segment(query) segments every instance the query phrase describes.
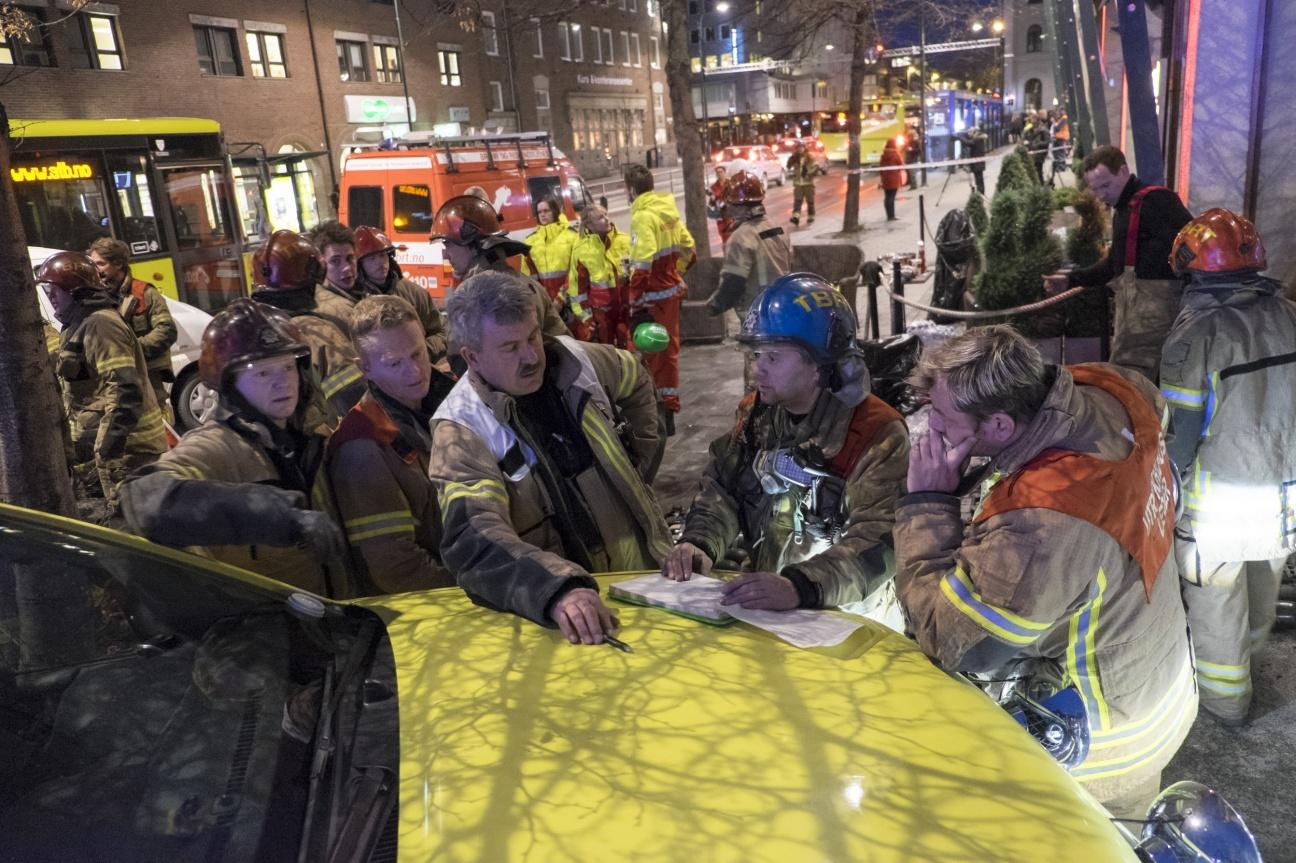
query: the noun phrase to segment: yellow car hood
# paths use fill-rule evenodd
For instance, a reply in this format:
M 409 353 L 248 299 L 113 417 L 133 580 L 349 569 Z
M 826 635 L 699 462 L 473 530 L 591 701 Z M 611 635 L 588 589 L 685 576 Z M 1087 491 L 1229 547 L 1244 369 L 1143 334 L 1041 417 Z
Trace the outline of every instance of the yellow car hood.
M 943 863 L 1044 860 L 1053 863 L 1136 860 L 1101 808 L 1003 711 L 978 691 L 939 672 L 907 639 L 870 622 L 835 649 L 800 650 L 744 624 L 716 628 L 655 609 L 614 603 L 633 655 L 605 646 L 575 646 L 529 621 L 476 607 L 458 590 L 361 600 L 387 621 L 397 666 L 401 731 L 399 860 L 404 861 L 744 861 L 939 861 Z

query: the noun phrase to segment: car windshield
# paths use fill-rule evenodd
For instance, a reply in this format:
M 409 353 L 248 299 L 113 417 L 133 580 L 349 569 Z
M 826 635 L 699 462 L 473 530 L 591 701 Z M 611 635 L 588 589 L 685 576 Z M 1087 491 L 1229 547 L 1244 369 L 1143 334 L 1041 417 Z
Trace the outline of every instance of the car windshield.
M 113 859 L 187 861 L 294 859 L 306 822 L 311 741 L 320 715 L 322 680 L 355 641 L 358 610 L 343 611 L 301 594 L 288 604 L 289 592 L 188 565 L 183 558 L 155 556 L 111 542 L 0 515 L 0 760 L 0 819 L 9 860 L 85 860 L 88 849 L 111 849 Z

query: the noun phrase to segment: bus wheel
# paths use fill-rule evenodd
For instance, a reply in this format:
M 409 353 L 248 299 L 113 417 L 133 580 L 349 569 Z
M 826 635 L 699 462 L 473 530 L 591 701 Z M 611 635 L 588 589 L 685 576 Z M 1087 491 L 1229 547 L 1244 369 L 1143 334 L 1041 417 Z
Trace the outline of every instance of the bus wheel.
M 172 388 L 171 396 L 173 409 L 177 420 L 177 431 L 183 433 L 200 425 L 213 414 L 217 403 L 217 394 L 199 381 L 196 367 L 185 370 Z

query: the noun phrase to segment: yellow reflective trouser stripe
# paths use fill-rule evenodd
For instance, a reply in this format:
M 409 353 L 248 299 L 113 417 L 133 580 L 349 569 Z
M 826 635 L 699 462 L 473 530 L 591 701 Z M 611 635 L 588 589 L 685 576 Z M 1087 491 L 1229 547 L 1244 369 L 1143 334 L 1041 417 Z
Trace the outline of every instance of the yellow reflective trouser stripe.
M 1070 771 L 1073 777 L 1083 780 L 1092 780 L 1124 774 L 1141 768 L 1149 763 L 1178 737 L 1181 731 L 1181 716 L 1193 691 L 1188 675 L 1180 675 L 1180 681 L 1175 687 L 1176 696 L 1170 708 L 1160 714 L 1154 714 L 1148 728 L 1160 731 L 1159 735 L 1152 737 L 1144 746 L 1133 752 L 1107 759 L 1087 759 L 1082 765 Z
M 102 375 L 115 370 L 135 367 L 135 363 L 132 357 L 121 356 L 107 359 L 96 364 L 95 369 L 98 374 Z
M 46 337 L 46 341 L 47 351 L 52 353 L 58 350 L 60 346 L 60 335 L 56 333 Z
M 618 350 L 617 354 L 622 373 L 619 381 L 616 398 L 620 400 L 629 396 L 638 382 L 639 368 L 639 361 L 627 352 Z
M 1250 676 L 1249 659 L 1245 664 L 1237 665 L 1214 663 L 1198 659 L 1195 663 L 1198 683 L 1201 688 L 1220 695 L 1243 695 L 1251 691 L 1252 687 Z
M 416 524 L 411 512 L 406 509 L 345 520 L 344 525 L 349 540 L 357 542 L 382 536 L 413 534 Z
M 128 436 L 133 440 L 137 440 L 164 435 L 163 415 L 157 408 L 140 417 L 135 427 Z
M 503 484 L 493 479 L 483 479 L 478 481 L 468 482 L 447 482 L 441 492 L 440 506 L 444 512 L 452 502 L 464 498 L 474 498 L 494 500 L 502 505 L 507 506 L 508 498 Z
M 326 398 L 331 398 L 336 395 L 350 385 L 361 379 L 362 373 L 355 366 L 348 366 L 342 370 L 326 377 L 321 384 L 323 392 Z
M 194 465 L 179 465 L 172 462 L 167 466 L 175 473 L 186 479 L 201 480 L 205 477 L 200 468 Z
M 1110 728 L 1110 718 L 1108 706 L 1103 695 L 1096 665 L 1095 646 L 1101 608 L 1107 584 L 1107 577 L 1101 567 L 1091 593 L 1091 599 L 1073 615 L 1069 624 L 1069 635 L 1067 651 L 1067 668 L 1072 680 L 1077 686 L 1090 711 L 1091 725 L 1100 730 Z
M 980 627 L 1000 639 L 1010 644 L 1022 646 L 1032 643 L 1054 624 L 1050 622 L 1032 621 L 1007 610 L 985 602 L 975 590 L 970 579 L 959 566 L 941 580 L 941 592 L 951 604 Z

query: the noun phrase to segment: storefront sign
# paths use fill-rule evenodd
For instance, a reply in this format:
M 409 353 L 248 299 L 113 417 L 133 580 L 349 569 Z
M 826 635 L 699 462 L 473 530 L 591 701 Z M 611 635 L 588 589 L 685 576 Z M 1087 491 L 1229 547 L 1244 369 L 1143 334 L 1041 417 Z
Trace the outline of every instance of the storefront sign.
M 578 84 L 585 85 L 616 86 L 630 87 L 635 85 L 632 78 L 624 77 L 611 77 L 596 75 L 577 75 Z
M 57 163 L 50 165 L 24 166 L 11 167 L 10 171 L 13 182 L 44 182 L 83 179 L 93 178 L 93 170 L 91 164 L 81 163 L 69 163 L 60 159 Z
M 450 122 L 470 122 L 470 109 L 467 107 L 449 107 L 448 111 Z
M 417 118 L 417 109 L 412 99 L 407 102 L 404 98 L 397 98 L 351 95 L 344 96 L 347 121 L 353 123 L 407 123 Z M 411 117 L 407 111 L 407 105 L 415 116 Z

